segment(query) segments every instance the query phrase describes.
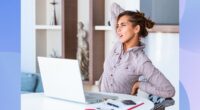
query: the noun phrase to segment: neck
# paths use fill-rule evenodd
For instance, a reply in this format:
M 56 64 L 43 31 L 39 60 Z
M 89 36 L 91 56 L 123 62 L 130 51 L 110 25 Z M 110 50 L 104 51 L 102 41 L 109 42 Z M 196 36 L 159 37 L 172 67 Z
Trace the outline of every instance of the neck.
M 140 42 L 140 40 L 139 36 L 136 36 L 134 37 L 128 41 L 124 43 L 123 42 L 123 47 L 125 52 L 130 48 L 132 48 L 136 46 L 139 46 Z

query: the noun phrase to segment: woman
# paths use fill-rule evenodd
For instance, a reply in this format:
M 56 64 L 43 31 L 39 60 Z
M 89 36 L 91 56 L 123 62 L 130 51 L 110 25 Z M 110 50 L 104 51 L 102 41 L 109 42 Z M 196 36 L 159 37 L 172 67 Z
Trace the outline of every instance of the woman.
M 125 11 L 118 5 L 115 2 L 112 6 L 112 18 L 115 18 L 111 21 L 116 23 L 116 32 L 120 42 L 117 42 L 114 47 L 110 54 L 106 59 L 104 63 L 104 71 L 100 80 L 100 91 L 105 92 L 110 92 L 128 94 L 136 95 L 138 88 L 150 94 L 156 95 L 164 98 L 173 97 L 175 93 L 175 89 L 166 77 L 154 66 L 150 60 L 145 54 L 143 50 L 145 46 L 139 41 L 143 37 L 147 37 L 148 33 L 146 28 L 152 28 L 154 24 L 150 19 L 145 18 L 144 14 L 139 12 L 140 11 L 135 12 L 131 11 Z M 143 76 L 147 81 L 138 81 L 140 76 Z

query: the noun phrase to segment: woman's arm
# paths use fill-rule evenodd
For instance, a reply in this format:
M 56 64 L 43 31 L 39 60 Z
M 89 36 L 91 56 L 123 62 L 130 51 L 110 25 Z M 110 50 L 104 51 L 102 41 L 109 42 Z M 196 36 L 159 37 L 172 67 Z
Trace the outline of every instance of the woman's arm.
M 162 97 L 166 98 L 173 97 L 175 94 L 175 90 L 174 88 L 167 78 L 149 61 L 147 61 L 143 63 L 140 67 L 139 72 L 143 74 L 142 75 L 148 80 L 145 82 L 139 82 L 139 88 L 142 90 L 147 92 L 148 93 L 156 95 Z
M 111 6 L 111 25 L 114 30 L 116 29 L 116 24 L 117 20 L 116 22 L 118 16 L 121 12 L 126 11 L 124 9 L 120 7 L 121 6 L 116 3 L 113 3 Z

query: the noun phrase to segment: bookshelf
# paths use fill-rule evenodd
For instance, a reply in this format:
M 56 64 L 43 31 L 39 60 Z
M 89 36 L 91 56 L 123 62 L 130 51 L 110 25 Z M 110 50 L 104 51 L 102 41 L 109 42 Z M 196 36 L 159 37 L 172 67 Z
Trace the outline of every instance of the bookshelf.
M 55 52 L 57 57 L 61 57 L 62 55 L 62 37 L 61 33 L 62 28 L 61 23 L 62 19 L 61 18 L 61 0 L 35 0 L 35 14 L 34 12 L 35 18 L 35 24 L 34 22 L 35 27 L 34 29 L 35 33 L 35 37 L 36 53 L 36 72 L 39 72 L 38 64 L 37 61 L 37 57 L 39 56 L 50 57 L 54 54 L 52 53 Z M 55 8 L 56 17 L 57 23 L 56 25 L 51 24 L 52 19 L 53 21 L 54 8 L 52 4 L 50 3 L 54 2 L 56 3 Z

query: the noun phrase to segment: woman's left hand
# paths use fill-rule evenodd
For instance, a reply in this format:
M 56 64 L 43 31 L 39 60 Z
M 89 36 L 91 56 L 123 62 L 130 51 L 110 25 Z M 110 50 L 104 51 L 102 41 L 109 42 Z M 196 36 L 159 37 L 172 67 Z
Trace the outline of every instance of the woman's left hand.
M 136 95 L 139 88 L 139 84 L 140 84 L 138 80 L 137 82 L 135 82 L 132 88 L 131 95 Z

